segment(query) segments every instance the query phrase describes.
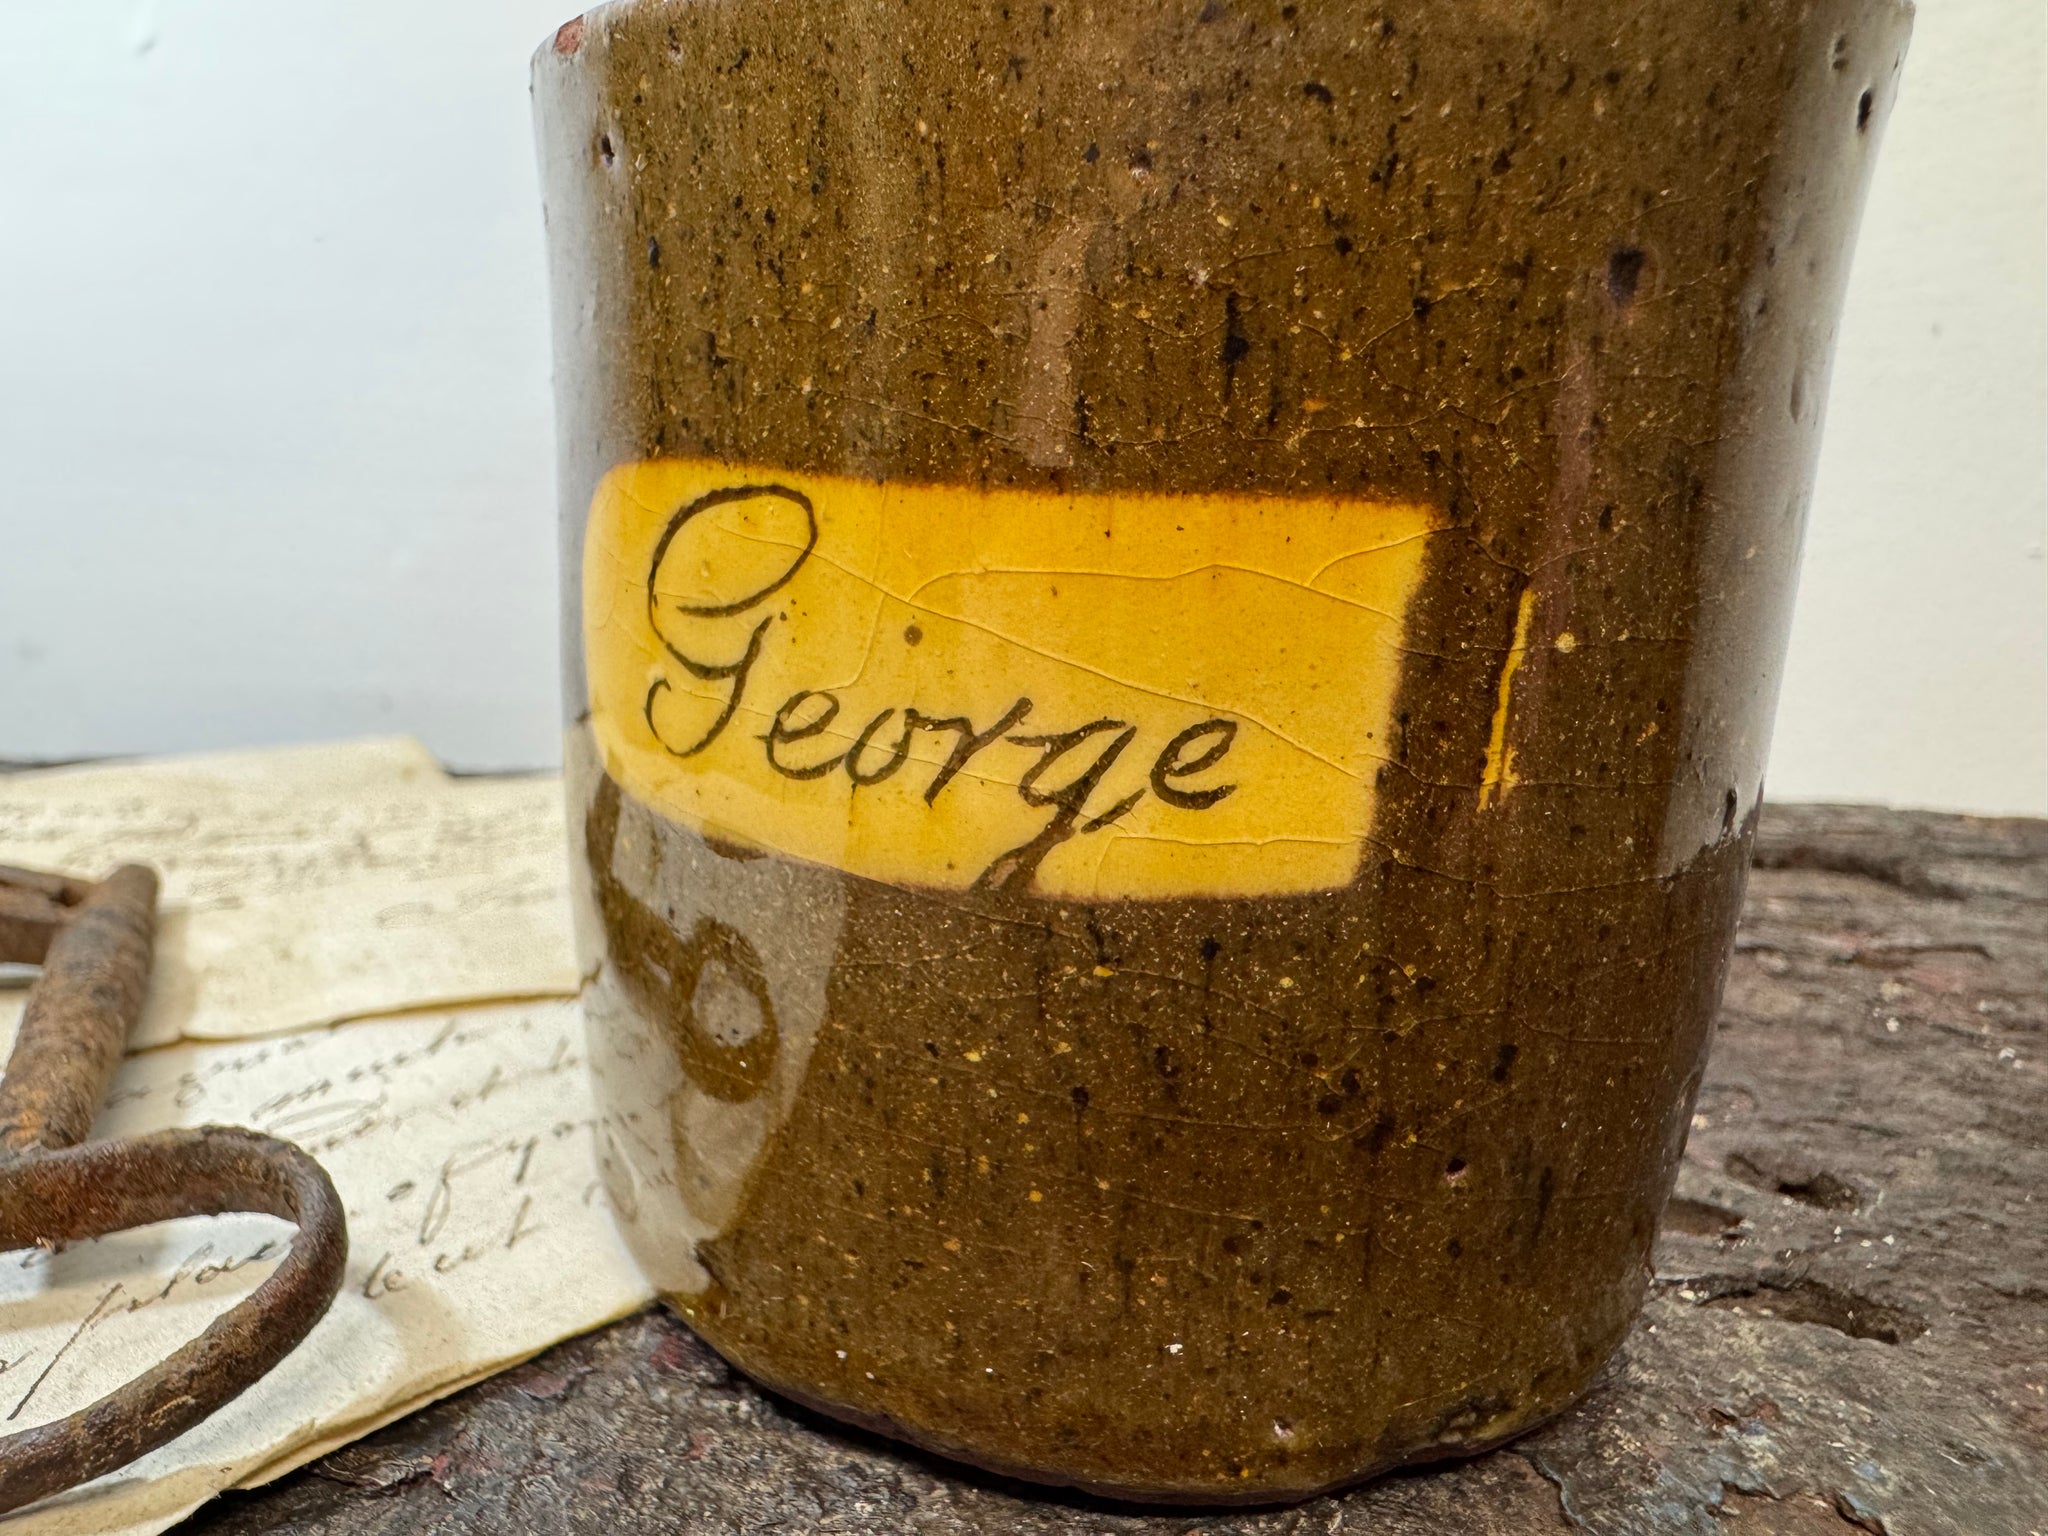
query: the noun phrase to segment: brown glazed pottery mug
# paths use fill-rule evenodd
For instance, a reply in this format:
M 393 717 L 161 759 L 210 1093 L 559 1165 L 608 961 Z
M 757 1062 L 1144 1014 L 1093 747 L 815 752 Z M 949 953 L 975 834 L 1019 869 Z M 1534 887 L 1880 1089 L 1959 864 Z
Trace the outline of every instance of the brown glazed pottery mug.
M 1688 1125 L 1744 879 L 1850 240 L 1910 22 L 1899 0 L 624 0 L 564 26 L 534 65 L 555 299 L 573 854 L 609 1196 L 658 1290 L 746 1373 L 810 1406 L 1002 1472 L 1151 1501 L 1281 1500 L 1509 1439 L 1575 1400 L 1628 1330 Z

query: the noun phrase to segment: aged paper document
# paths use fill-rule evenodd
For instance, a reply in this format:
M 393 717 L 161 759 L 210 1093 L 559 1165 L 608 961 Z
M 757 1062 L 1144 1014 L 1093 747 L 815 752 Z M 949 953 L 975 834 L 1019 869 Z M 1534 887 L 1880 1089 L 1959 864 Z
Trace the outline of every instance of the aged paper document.
M 156 1532 L 224 1488 L 272 1477 L 419 1405 L 644 1304 L 651 1294 L 614 1232 L 597 1173 L 580 1010 L 574 1002 L 547 1000 L 408 1014 L 262 1040 L 178 1044 L 128 1058 L 94 1133 L 109 1137 L 206 1122 L 244 1125 L 295 1140 L 326 1166 L 344 1200 L 351 1239 L 347 1277 L 330 1313 L 275 1372 L 201 1426 L 129 1467 L 17 1515 L 6 1530 L 34 1536 Z M 285 1251 L 290 1225 L 254 1216 L 183 1220 L 47 1253 L 33 1249 L 0 1259 L 0 1432 L 18 1430 L 77 1410 L 161 1358 L 251 1289 Z
M 451 779 L 418 743 L 399 739 L 0 775 L 0 861 L 95 879 L 121 860 L 153 864 L 164 879 L 155 967 L 146 1011 L 130 1047 L 276 1033 L 425 1006 L 507 998 L 574 995 L 577 983 L 565 890 L 564 821 L 556 778 Z M 0 1034 L 10 1034 L 22 994 L 0 989 Z

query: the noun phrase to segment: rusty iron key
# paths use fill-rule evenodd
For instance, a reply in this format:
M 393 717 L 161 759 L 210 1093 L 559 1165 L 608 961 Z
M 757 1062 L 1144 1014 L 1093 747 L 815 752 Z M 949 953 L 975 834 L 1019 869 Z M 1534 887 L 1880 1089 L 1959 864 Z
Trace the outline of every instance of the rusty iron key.
M 326 1172 L 306 1153 L 282 1140 L 235 1127 L 205 1126 L 112 1140 L 85 1140 L 143 1006 L 153 948 L 158 877 L 148 868 L 127 864 L 97 884 L 0 865 L 0 960 L 41 965 L 0 1088 L 0 1251 L 55 1246 L 180 1217 L 256 1211 L 296 1223 L 298 1231 L 285 1258 L 250 1294 L 152 1369 L 66 1418 L 0 1438 L 0 1515 L 118 1468 L 187 1431 L 255 1383 L 290 1352 L 326 1312 L 342 1279 L 347 1247 L 344 1208 Z

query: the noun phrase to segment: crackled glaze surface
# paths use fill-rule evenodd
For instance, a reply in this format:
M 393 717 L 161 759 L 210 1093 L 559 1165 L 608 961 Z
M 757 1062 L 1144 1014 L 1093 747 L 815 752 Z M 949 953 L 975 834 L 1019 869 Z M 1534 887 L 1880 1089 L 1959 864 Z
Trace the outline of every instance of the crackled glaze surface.
M 1651 1235 L 1682 1144 L 1741 887 L 1848 242 L 1907 27 L 1894 0 L 1338 6 L 1145 1 L 1114 6 L 635 1 L 571 22 L 535 60 L 558 320 L 572 812 L 611 1193 L 637 1252 L 682 1314 L 736 1364 L 806 1402 L 995 1468 L 1132 1496 L 1206 1501 L 1285 1498 L 1520 1433 L 1583 1391 L 1640 1304 Z

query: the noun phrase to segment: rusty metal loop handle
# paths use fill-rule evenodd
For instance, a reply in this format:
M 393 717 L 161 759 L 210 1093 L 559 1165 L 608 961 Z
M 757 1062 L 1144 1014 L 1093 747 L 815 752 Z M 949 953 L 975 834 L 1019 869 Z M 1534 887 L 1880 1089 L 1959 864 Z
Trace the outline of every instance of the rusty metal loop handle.
M 315 1326 L 339 1288 L 346 1257 L 345 1219 L 339 1197 L 325 1171 L 303 1151 L 278 1139 L 235 1128 L 211 1126 L 82 1145 L 25 1159 L 0 1170 L 0 1209 L 26 1218 L 0 1221 L 0 1249 L 88 1238 L 176 1217 L 257 1211 L 297 1223 L 298 1232 L 285 1258 L 250 1294 L 151 1370 L 69 1417 L 0 1439 L 0 1514 L 127 1464 L 196 1425 L 272 1369 Z
M 270 1371 L 321 1319 L 341 1284 L 347 1251 L 345 1215 L 333 1183 L 315 1160 L 290 1143 L 245 1129 L 210 1126 L 107 1141 L 83 1142 L 121 1058 L 129 1027 L 141 1013 L 153 946 L 157 877 L 147 868 L 126 865 L 98 885 L 0 868 L 0 958 L 43 964 L 0 1086 L 0 1251 L 80 1240 L 179 1217 L 253 1211 L 292 1221 L 299 1229 L 285 1258 L 250 1294 L 151 1370 L 64 1419 L 0 1438 L 0 1515 L 122 1466 L 190 1429 Z

